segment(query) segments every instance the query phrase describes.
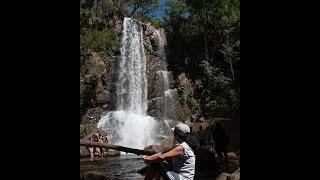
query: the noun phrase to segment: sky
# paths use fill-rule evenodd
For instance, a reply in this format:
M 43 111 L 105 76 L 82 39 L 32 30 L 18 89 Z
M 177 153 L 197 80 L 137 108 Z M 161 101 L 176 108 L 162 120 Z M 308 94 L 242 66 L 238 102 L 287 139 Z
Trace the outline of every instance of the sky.
M 161 9 L 155 12 L 155 14 L 156 18 L 161 19 L 159 20 L 163 21 L 164 11 L 164 9 Z M 160 6 L 161 4 L 164 8 L 166 2 L 169 0 L 160 0 Z

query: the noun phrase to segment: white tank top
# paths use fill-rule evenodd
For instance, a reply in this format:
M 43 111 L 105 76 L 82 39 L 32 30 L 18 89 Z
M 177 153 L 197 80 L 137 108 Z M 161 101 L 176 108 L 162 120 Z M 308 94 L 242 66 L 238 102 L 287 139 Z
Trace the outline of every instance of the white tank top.
M 192 180 L 194 179 L 195 171 L 195 161 L 196 161 L 194 152 L 186 142 L 182 142 L 184 143 L 179 144 L 183 147 L 184 151 L 183 155 L 179 157 L 175 158 L 172 159 L 173 163 L 173 170 L 179 174 L 181 179 L 184 180 Z

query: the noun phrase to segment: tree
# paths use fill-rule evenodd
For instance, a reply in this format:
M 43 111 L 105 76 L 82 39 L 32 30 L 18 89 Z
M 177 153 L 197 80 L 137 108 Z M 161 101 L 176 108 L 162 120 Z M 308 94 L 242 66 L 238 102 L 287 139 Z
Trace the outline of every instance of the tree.
M 226 59 L 224 60 L 230 64 L 230 69 L 232 74 L 232 78 L 235 79 L 235 77 L 233 67 L 233 63 L 241 58 L 237 56 L 240 54 L 238 52 L 233 49 L 236 48 L 240 46 L 240 42 L 239 40 L 235 42 L 229 43 L 230 41 L 228 37 L 223 45 L 222 43 L 222 47 L 224 47 L 220 50 Z
M 128 0 L 128 1 L 127 5 L 130 10 L 131 8 L 131 11 L 130 16 L 133 17 L 138 11 L 138 14 L 145 16 L 149 15 L 152 11 L 157 9 L 159 6 L 160 5 L 159 0 Z
M 122 17 L 127 13 L 125 10 L 124 6 L 126 2 L 125 0 L 97 0 L 96 8 L 97 14 L 97 15 L 106 19 L 112 19 L 116 17 Z
M 170 1 L 166 4 L 170 7 L 167 11 L 165 20 L 169 36 L 169 55 L 170 62 L 179 63 L 174 66 L 182 67 L 184 72 L 191 78 L 196 87 L 196 92 L 194 95 L 201 103 L 202 112 L 212 115 L 217 115 L 227 117 L 234 117 L 234 114 L 239 112 L 239 95 L 240 91 L 239 82 L 240 76 L 239 72 L 240 54 L 240 2 L 237 0 L 187 0 L 185 1 Z

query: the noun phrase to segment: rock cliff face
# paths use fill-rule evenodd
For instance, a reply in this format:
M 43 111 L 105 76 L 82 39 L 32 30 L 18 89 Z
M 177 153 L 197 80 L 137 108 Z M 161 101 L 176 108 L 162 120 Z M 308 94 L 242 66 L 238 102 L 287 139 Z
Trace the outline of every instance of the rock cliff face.
M 90 121 L 99 120 L 100 116 L 103 112 L 107 111 L 113 108 L 112 98 L 114 98 L 115 94 L 112 81 L 113 71 L 107 70 L 105 65 L 100 56 L 96 53 L 84 50 L 85 49 L 80 49 L 80 122 L 85 121 Z
M 80 48 L 80 122 L 84 122 L 88 121 L 93 123 L 98 121 L 102 115 L 109 111 L 114 110 L 116 100 L 115 83 L 117 68 L 117 61 L 120 56 L 113 56 L 111 68 L 107 68 L 101 57 L 96 53 L 84 50 Z M 165 118 L 174 118 L 173 115 L 165 115 L 165 114 L 169 108 L 173 113 L 175 108 L 174 95 L 177 92 L 173 89 L 174 85 L 172 73 L 167 71 L 167 65 L 165 52 L 166 42 L 166 34 L 164 29 L 157 29 L 148 23 L 143 23 L 144 37 L 144 44 L 147 61 L 148 98 L 149 102 L 148 109 L 148 114 L 158 119 Z M 165 94 L 169 92 L 169 90 L 171 99 L 169 104 Z
M 166 34 L 164 29 L 156 29 L 149 24 L 145 24 L 144 27 L 145 31 L 144 36 L 144 45 L 146 50 L 147 64 L 148 93 L 149 104 L 148 105 L 148 113 L 152 116 L 158 119 L 174 119 L 176 118 L 174 110 L 176 105 L 174 98 L 176 97 L 174 89 L 174 81 L 172 73 L 166 69 L 168 65 L 166 59 L 166 55 L 165 48 L 167 44 L 166 38 Z

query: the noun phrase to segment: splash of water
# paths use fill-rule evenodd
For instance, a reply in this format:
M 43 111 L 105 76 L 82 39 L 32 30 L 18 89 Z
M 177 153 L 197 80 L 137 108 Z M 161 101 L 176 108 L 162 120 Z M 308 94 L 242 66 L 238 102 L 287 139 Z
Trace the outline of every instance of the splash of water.
M 102 117 L 98 123 L 98 127 L 104 129 L 108 134 L 109 139 L 111 144 L 115 144 L 133 148 L 143 149 L 146 145 L 156 144 L 156 136 L 158 124 L 153 118 L 149 116 L 145 116 L 130 112 L 124 111 L 114 111 L 107 114 L 107 115 Z

